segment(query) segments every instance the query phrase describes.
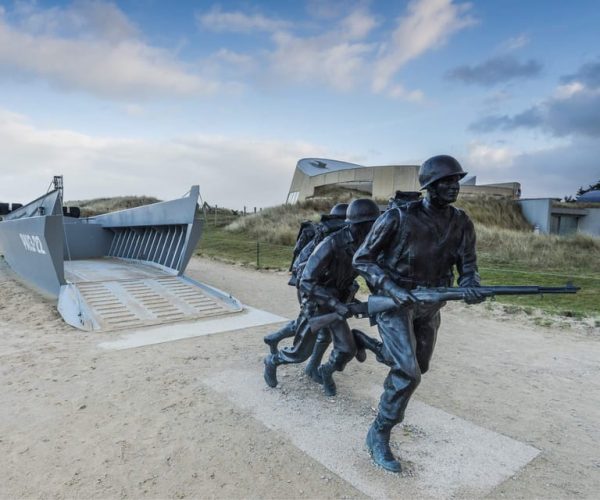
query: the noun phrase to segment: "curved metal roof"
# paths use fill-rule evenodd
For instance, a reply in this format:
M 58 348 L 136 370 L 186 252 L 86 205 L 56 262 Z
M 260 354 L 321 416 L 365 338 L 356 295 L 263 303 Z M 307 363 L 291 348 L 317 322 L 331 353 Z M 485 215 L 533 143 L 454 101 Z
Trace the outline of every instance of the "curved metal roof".
M 600 202 L 600 190 L 592 190 L 594 191 L 589 191 L 577 197 L 576 201 L 579 202 Z
M 342 170 L 362 168 L 369 168 L 361 165 L 329 159 L 315 158 L 305 158 L 298 161 L 297 166 L 303 173 L 309 176 L 313 176 Z

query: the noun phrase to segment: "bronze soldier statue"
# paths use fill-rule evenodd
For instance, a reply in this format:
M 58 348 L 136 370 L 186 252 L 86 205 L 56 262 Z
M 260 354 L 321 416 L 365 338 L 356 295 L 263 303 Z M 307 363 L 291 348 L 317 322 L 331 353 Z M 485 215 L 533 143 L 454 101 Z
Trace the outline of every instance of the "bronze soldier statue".
M 347 362 L 358 353 L 353 335 L 346 322 L 350 309 L 348 303 L 353 297 L 357 289 L 355 279 L 358 275 L 352 265 L 352 257 L 368 232 L 373 222 L 381 213 L 376 203 L 369 199 L 360 199 L 352 202 L 348 207 L 345 227 L 324 239 L 315 249 L 307 261 L 300 282 L 300 290 L 302 297 L 302 311 L 297 321 L 296 331 L 293 346 L 281 349 L 265 358 L 264 378 L 268 386 L 277 386 L 276 369 L 281 364 L 299 363 L 305 361 L 313 350 L 317 336 L 310 326 L 309 318 L 334 312 L 339 316 L 327 326 L 333 338 L 334 349 L 329 361 L 319 372 L 328 379 L 324 387 L 326 394 L 335 394 L 335 385 L 330 374 L 337 370 L 343 370 Z
M 292 273 L 288 284 L 296 287 L 298 299 L 301 306 L 302 300 L 299 287 L 301 274 L 308 259 L 318 244 L 326 237 L 346 226 L 346 217 L 347 203 L 338 203 L 331 208 L 329 214 L 323 214 L 319 223 L 312 226 L 312 240 L 300 243 L 304 232 L 301 228 L 294 252 L 295 258 L 290 269 Z M 331 342 L 331 335 L 327 329 L 323 329 L 318 335 L 312 354 L 305 370 L 306 374 L 315 380 L 321 382 L 316 370 L 321 362 L 323 356 Z M 275 332 L 265 336 L 263 340 L 269 346 L 271 354 L 276 354 L 279 342 L 284 339 L 295 336 L 300 319 L 296 319 L 287 323 L 281 328 Z
M 467 288 L 465 299 L 468 304 L 480 302 L 485 299 L 478 289 L 480 282 L 476 259 L 474 226 L 466 213 L 450 205 L 457 199 L 460 187 L 459 180 L 466 175 L 458 161 L 450 156 L 443 155 L 430 158 L 420 168 L 419 179 L 422 189 L 427 190 L 426 198 L 387 211 L 376 221 L 366 239 L 354 256 L 354 266 L 367 281 L 373 293 L 391 297 L 398 307 L 375 315 L 380 336 L 383 342 L 380 352 L 390 370 L 384 382 L 384 391 L 380 399 L 378 413 L 367 434 L 366 443 L 375 463 L 389 471 L 400 472 L 401 466 L 392 453 L 389 444 L 392 427 L 403 420 L 406 407 L 423 374 L 428 370 L 440 322 L 440 310 L 446 302 L 419 303 L 411 291 L 418 287 L 448 287 L 454 283 L 454 267 L 458 273 L 458 285 Z
M 316 240 L 320 241 L 329 234 L 343 227 L 345 218 L 346 211 L 348 203 L 338 203 L 332 207 L 329 214 L 322 214 L 319 224 L 309 220 L 302 221 L 293 251 L 293 255 L 289 270 L 292 274 L 293 279 L 296 275 L 294 268 L 298 261 L 298 258 L 305 248 Z

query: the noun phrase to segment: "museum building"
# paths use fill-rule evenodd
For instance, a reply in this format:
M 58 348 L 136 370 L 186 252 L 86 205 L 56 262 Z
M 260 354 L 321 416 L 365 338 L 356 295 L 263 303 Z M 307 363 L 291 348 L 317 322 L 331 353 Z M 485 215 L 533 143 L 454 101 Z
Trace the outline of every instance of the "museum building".
M 386 200 L 394 195 L 396 191 L 418 191 L 420 187 L 418 179 L 419 165 L 400 165 L 366 166 L 329 159 L 313 158 L 306 158 L 298 161 L 287 197 L 286 203 L 292 204 L 312 198 L 325 197 L 332 188 L 338 188 L 357 191 L 376 199 Z M 461 196 L 480 195 L 507 197 L 511 199 L 519 199 L 521 190 L 518 182 L 512 182 L 496 184 L 476 185 L 476 176 L 467 176 L 461 183 Z

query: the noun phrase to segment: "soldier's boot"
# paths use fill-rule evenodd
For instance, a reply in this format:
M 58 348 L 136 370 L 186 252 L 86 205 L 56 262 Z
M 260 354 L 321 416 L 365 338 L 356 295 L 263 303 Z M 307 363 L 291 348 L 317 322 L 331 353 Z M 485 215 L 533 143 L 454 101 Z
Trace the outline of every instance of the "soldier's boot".
M 354 336 L 357 347 L 357 353 L 356 357 L 361 363 L 364 359 L 362 360 L 358 357 L 361 349 L 366 359 L 366 354 L 365 349 L 369 350 L 374 353 L 378 362 L 385 364 L 385 360 L 382 354 L 383 343 L 357 329 L 352 329 L 353 336 Z
M 363 363 L 366 359 L 367 356 L 364 344 L 358 337 L 359 334 L 366 336 L 363 332 L 357 329 L 352 329 L 351 331 L 354 337 L 357 350 L 355 356 L 358 362 Z
M 314 381 L 320 384 L 323 383 L 321 375 L 319 373 L 318 369 L 321 363 L 323 357 L 329 346 L 329 342 L 317 342 L 314 347 L 313 352 L 305 368 L 305 374 L 311 378 Z
M 271 387 L 276 387 L 278 383 L 277 378 L 277 360 L 276 355 L 271 355 L 264 357 L 264 379 L 267 385 Z
M 324 393 L 328 396 L 335 396 L 337 391 L 336 385 L 333 377 L 333 373 L 335 369 L 334 365 L 330 362 L 329 362 L 318 367 L 318 374 L 321 376 Z
M 396 473 L 402 472 L 400 462 L 394 456 L 389 446 L 390 434 L 393 427 L 394 423 L 378 415 L 372 424 L 368 432 L 366 439 L 366 446 L 375 464 L 389 471 Z
M 296 322 L 294 321 L 290 321 L 279 330 L 271 334 L 265 336 L 263 340 L 269 347 L 271 354 L 276 354 L 278 349 L 278 345 L 280 341 L 286 338 L 293 337 L 295 334 L 296 328 L 295 330 Z

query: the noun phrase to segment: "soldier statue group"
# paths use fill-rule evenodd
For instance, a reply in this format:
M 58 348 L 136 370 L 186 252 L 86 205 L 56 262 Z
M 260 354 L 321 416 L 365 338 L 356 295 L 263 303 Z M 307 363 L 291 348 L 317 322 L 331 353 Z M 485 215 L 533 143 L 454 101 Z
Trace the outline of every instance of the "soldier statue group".
M 342 370 L 354 356 L 361 362 L 366 359 L 366 350 L 372 351 L 378 361 L 389 367 L 376 416 L 367 433 L 366 444 L 375 464 L 393 472 L 401 472 L 401 466 L 389 447 L 390 434 L 394 426 L 403 420 L 406 407 L 423 374 L 428 371 L 440 323 L 440 310 L 448 300 L 463 300 L 470 304 L 482 302 L 487 297 L 499 294 L 541 293 L 540 287 L 481 287 L 476 258 L 474 225 L 465 212 L 452 206 L 459 194 L 459 182 L 466 174 L 457 160 L 450 156 L 440 155 L 424 161 L 419 172 L 419 182 L 426 195 L 423 199 L 418 193 L 397 193 L 382 215 L 376 203 L 369 199 L 354 200 L 347 206 L 339 203 L 317 224 L 304 224 L 295 249 L 290 284 L 297 287 L 300 312 L 298 318 L 264 339 L 272 352 L 264 359 L 264 379 L 270 387 L 277 387 L 277 367 L 283 364 L 300 363 L 310 358 L 305 371 L 312 379 L 321 384 L 326 395 L 331 396 L 337 394 L 333 373 Z M 350 316 L 369 316 L 377 325 L 381 342 L 347 325 Z M 360 274 L 365 280 L 371 293 L 367 304 L 354 299 L 358 286 L 355 280 Z M 565 288 L 544 289 L 544 293 L 574 293 L 577 289 L 570 285 Z M 280 340 L 293 336 L 292 346 L 277 349 Z M 334 345 L 328 360 L 322 364 L 322 358 L 330 343 Z M 453 287 L 456 270 L 458 287 Z

